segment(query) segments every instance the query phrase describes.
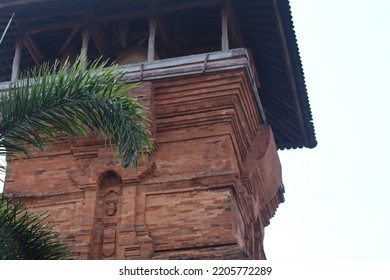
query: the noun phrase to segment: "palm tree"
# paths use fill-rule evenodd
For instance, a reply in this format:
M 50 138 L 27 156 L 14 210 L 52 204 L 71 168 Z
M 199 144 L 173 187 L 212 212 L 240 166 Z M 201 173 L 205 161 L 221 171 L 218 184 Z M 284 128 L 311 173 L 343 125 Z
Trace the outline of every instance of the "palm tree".
M 58 62 L 51 66 L 47 64 L 39 69 L 32 70 L 26 74 L 16 83 L 0 93 L 0 157 L 16 157 L 22 154 L 29 156 L 32 148 L 44 150 L 47 145 L 60 139 L 93 133 L 97 136 L 104 137 L 115 144 L 118 158 L 121 158 L 122 167 L 137 166 L 139 160 L 146 152 L 152 152 L 152 147 L 149 137 L 148 121 L 144 114 L 144 108 L 133 99 L 126 94 L 135 86 L 126 86 L 124 80 L 124 73 L 119 71 L 113 65 L 106 67 L 99 61 L 89 63 L 83 58 L 78 58 L 74 64 L 68 64 L 58 71 Z M 3 198 L 0 202 L 0 249 L 0 259 L 65 259 L 70 258 L 72 254 L 65 243 L 58 240 L 60 235 L 51 230 L 45 222 L 46 216 L 33 214 L 21 208 L 20 204 L 13 204 Z M 1 170 L 5 171 L 5 166 L 0 164 Z
M 74 256 L 73 252 L 69 249 L 68 244 L 60 239 L 62 235 L 51 229 L 50 223 L 45 222 L 49 215 L 43 214 L 35 214 L 24 209 L 19 202 L 13 202 L 8 199 L 1 199 L 0 204 L 0 260 L 21 260 L 25 259 L 36 260 L 55 260 L 72 259 Z
M 83 58 L 78 58 L 74 64 L 68 64 L 58 71 L 59 66 L 57 62 L 52 66 L 45 64 L 41 68 L 32 70 L 27 73 L 17 82 L 8 89 L 0 93 L 0 156 L 16 156 L 22 154 L 29 156 L 31 148 L 38 148 L 42 151 L 49 143 L 72 136 L 86 135 L 92 133 L 97 136 L 103 137 L 114 142 L 116 146 L 117 156 L 122 158 L 122 167 L 137 166 L 139 158 L 143 155 L 145 151 L 150 152 L 152 148 L 149 137 L 148 121 L 144 114 L 144 108 L 133 98 L 128 96 L 128 92 L 135 86 L 125 86 L 124 73 L 117 70 L 115 64 L 107 67 L 100 61 L 89 63 Z

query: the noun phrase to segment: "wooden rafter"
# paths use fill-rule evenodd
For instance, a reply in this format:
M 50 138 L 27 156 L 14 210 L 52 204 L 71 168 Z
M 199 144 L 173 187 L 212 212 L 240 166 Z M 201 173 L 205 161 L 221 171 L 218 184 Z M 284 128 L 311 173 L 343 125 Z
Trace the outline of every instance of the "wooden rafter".
M 24 34 L 24 38 L 23 42 L 25 46 L 29 52 L 34 61 L 37 66 L 39 66 L 43 63 L 44 59 L 44 56 L 40 48 L 36 42 L 33 37 L 28 34 Z
M 109 57 L 110 55 L 110 47 L 108 43 L 108 41 L 100 25 L 96 23 L 92 23 L 94 24 L 89 25 L 89 29 L 91 34 L 91 36 L 97 47 L 100 53 L 101 54 L 106 57 Z
M 85 12 L 83 16 L 84 20 L 89 31 L 91 37 L 99 51 L 103 56 L 108 57 L 110 54 L 110 48 L 107 42 L 108 42 L 102 29 L 98 22 L 94 21 L 94 14 L 91 12 Z
M 85 10 L 79 9 L 74 10 L 74 5 L 60 10 L 54 10 L 47 13 L 36 14 L 28 19 L 31 22 L 36 21 L 40 21 L 44 19 L 59 17 L 65 15 L 71 15 L 75 16 L 79 15 L 81 17 Z M 129 0 L 114 0 L 114 1 L 103 2 L 98 5 L 96 9 L 90 9 L 87 11 L 99 12 L 103 12 L 109 9 L 113 8 L 117 8 L 129 3 Z M 7 6 L 18 6 L 18 0 L 8 0 Z M 133 3 L 144 3 L 146 0 L 130 0 Z M 36 2 L 54 1 L 52 0 L 35 0 Z M 27 0 L 31 2 L 27 4 L 33 3 L 34 0 Z M 6 0 L 0 0 L 1 2 Z M 79 1 L 80 3 L 83 1 Z M 15 3 L 15 5 L 12 4 Z
M 64 50 L 66 50 L 69 45 L 73 39 L 75 35 L 76 35 L 80 28 L 81 27 L 77 27 L 73 28 L 73 29 L 70 34 L 67 38 L 63 45 L 60 49 L 58 53 L 58 56 L 60 56 Z
M 35 34 L 47 31 L 62 29 L 66 29 L 67 28 L 71 29 L 83 26 L 81 18 L 80 20 L 73 20 L 71 21 L 54 23 L 42 25 L 36 26 L 38 25 L 30 25 L 25 27 L 27 28 L 24 29 L 26 33 L 31 34 Z
M 149 17 L 156 13 L 162 15 L 177 12 L 183 10 L 194 8 L 205 7 L 211 7 L 220 5 L 221 0 L 203 0 L 199 1 L 193 1 L 184 3 L 165 6 L 159 6 L 153 12 L 149 9 L 141 9 L 121 12 L 115 14 L 94 16 L 94 21 L 99 23 L 115 20 L 120 20 L 122 19 L 131 20 Z M 68 28 L 73 28 L 82 25 L 82 19 L 80 16 L 80 20 L 72 20 L 65 22 L 59 22 L 48 24 L 43 25 L 31 24 L 25 28 L 25 32 L 31 34 L 52 30 Z M 98 8 L 93 10 L 97 14 L 102 11 L 104 11 L 104 6 Z M 58 17 L 67 13 L 54 13 L 55 17 Z M 34 20 L 40 19 L 34 17 Z M 79 12 L 80 14 L 83 12 Z

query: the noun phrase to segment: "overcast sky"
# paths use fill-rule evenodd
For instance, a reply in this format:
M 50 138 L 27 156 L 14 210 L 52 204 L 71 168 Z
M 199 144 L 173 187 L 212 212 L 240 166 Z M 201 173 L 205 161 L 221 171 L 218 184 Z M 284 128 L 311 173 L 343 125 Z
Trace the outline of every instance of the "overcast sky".
M 390 184 L 387 176 L 390 172 L 389 158 L 390 118 L 390 0 L 290 0 L 295 28 L 304 69 L 306 82 L 319 144 L 315 149 L 291 150 L 280 152 L 283 171 L 283 178 L 286 190 L 286 202 L 280 206 L 270 225 L 265 232 L 265 252 L 269 260 L 293 259 L 338 259 L 367 260 L 390 259 Z

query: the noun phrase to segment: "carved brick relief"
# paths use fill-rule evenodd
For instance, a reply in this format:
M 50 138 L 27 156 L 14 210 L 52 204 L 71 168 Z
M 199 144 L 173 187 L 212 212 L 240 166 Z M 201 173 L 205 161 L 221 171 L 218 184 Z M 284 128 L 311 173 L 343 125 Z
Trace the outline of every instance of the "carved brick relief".
M 114 171 L 106 171 L 98 178 L 98 185 L 99 189 L 97 195 L 96 209 L 95 210 L 96 214 L 93 229 L 93 240 L 92 250 L 95 259 L 116 259 L 117 236 L 119 227 L 118 223 L 119 219 L 118 219 L 122 193 L 122 181 L 120 176 Z

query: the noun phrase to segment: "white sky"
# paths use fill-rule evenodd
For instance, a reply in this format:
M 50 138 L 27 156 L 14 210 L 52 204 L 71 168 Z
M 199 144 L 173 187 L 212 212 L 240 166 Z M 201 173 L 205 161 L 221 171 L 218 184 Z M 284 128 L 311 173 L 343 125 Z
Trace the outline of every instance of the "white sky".
M 387 176 L 389 172 L 390 106 L 390 0 L 290 0 L 295 28 L 304 69 L 317 137 L 319 144 L 315 149 L 292 150 L 280 152 L 283 170 L 283 176 L 286 189 L 286 202 L 280 206 L 270 225 L 265 232 L 265 252 L 269 260 L 293 259 L 298 260 L 339 259 L 362 260 L 390 259 L 390 184 Z

